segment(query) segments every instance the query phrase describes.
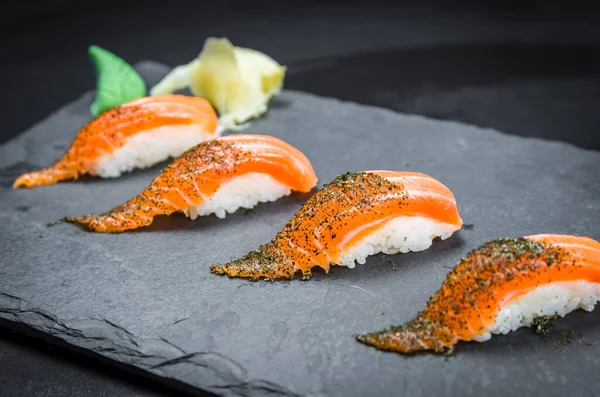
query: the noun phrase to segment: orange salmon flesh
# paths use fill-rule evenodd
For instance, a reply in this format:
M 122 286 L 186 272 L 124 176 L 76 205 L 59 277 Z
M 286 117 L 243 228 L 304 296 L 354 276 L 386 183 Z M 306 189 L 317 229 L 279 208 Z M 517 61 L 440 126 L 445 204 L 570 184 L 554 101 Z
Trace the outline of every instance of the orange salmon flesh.
M 494 323 L 499 312 L 513 300 L 539 287 L 553 283 L 583 280 L 600 284 L 600 243 L 590 238 L 565 235 L 544 234 L 518 238 L 500 239 L 489 242 L 470 252 L 450 273 L 440 289 L 429 301 L 425 309 L 408 323 L 379 332 L 356 336 L 359 341 L 383 350 L 407 353 L 429 350 L 440 353 L 450 353 L 459 341 L 470 341 L 488 330 Z
M 215 136 L 218 119 L 214 110 L 205 99 L 194 97 L 174 94 L 146 97 L 134 100 L 105 112 L 81 128 L 67 152 L 58 161 L 46 168 L 21 175 L 13 184 L 13 188 L 30 188 L 45 185 L 49 185 L 68 180 L 76 180 L 83 175 L 96 175 L 96 166 L 99 159 L 112 153 L 126 144 L 131 137 L 143 132 L 165 126 L 182 126 L 196 124 L 207 134 Z M 156 143 L 161 146 L 161 141 Z M 173 139 L 177 139 L 176 133 Z
M 238 260 L 222 265 L 212 265 L 211 271 L 218 274 L 251 279 L 290 279 L 299 271 L 305 279 L 312 277 L 311 268 L 318 266 L 329 272 L 331 263 L 335 262 L 351 247 L 365 237 L 382 227 L 385 223 L 398 217 L 420 216 L 429 218 L 441 223 L 453 225 L 456 231 L 462 226 L 454 195 L 447 187 L 430 176 L 412 172 L 380 171 L 368 171 L 356 173 L 349 173 L 339 176 L 309 199 L 274 239 Z
M 206 141 L 189 150 L 164 169 L 138 196 L 104 214 L 65 218 L 66 221 L 77 223 L 94 232 L 115 233 L 150 225 L 155 216 L 182 212 L 189 216 L 191 208 L 199 206 L 218 191 L 221 186 L 233 179 L 249 173 L 261 173 L 266 174 L 295 191 L 308 192 L 317 184 L 317 178 L 310 162 L 302 152 L 279 139 L 271 136 L 238 134 Z

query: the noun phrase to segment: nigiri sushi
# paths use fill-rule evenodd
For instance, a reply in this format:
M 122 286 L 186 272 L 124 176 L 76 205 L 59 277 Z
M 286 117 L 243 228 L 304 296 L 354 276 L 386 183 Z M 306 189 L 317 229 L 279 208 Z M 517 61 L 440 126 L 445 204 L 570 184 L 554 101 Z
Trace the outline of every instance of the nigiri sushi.
M 429 301 L 426 308 L 408 323 L 379 332 L 356 336 L 358 341 L 385 350 L 407 353 L 430 350 L 441 353 L 451 352 L 459 341 L 474 341 L 483 342 L 489 340 L 492 334 L 506 334 L 519 328 L 531 326 L 539 318 L 549 316 L 563 316 L 579 307 L 590 312 L 600 297 L 600 243 L 588 237 L 546 234 L 517 238 L 498 239 L 487 243 L 469 253 L 450 273 L 440 289 Z
M 251 208 L 260 202 L 274 201 L 295 191 L 308 192 L 317 184 L 317 178 L 310 162 L 302 152 L 281 140 L 271 136 L 238 134 L 206 141 L 189 150 L 164 169 L 138 196 L 104 214 L 65 218 L 66 221 L 78 223 L 94 232 L 115 233 L 150 225 L 156 215 L 167 215 L 177 212 L 182 212 L 193 220 L 199 216 L 214 214 L 220 218 L 224 218 L 227 212 L 231 213 L 240 208 Z
M 190 148 L 201 142 L 218 136 L 218 120 L 215 111 L 205 99 L 175 94 L 140 98 L 106 111 L 83 127 L 78 133 L 67 152 L 57 161 L 49 167 L 22 175 L 14 182 L 13 187 L 32 187 L 54 184 L 61 181 L 74 180 L 85 174 L 107 178 L 118 177 L 124 172 L 139 168 L 149 167 L 170 157 L 177 157 Z
M 412 172 L 376 171 L 350 172 L 339 176 L 309 199 L 274 239 L 243 257 L 225 265 L 213 265 L 210 270 L 217 274 L 253 279 L 290 279 L 299 271 L 305 280 L 311 277 L 311 268 L 318 266 L 328 273 L 332 264 L 353 268 L 356 261 L 361 264 L 365 263 L 366 257 L 382 252 L 388 254 L 424 250 L 430 247 L 434 238 L 439 237 L 446 239 L 462 226 L 454 195 L 446 186 L 428 175 Z

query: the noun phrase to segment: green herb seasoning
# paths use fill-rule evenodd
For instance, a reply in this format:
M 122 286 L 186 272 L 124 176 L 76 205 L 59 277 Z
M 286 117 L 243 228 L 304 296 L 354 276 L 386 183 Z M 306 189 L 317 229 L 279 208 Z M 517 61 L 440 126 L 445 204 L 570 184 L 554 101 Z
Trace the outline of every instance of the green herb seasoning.
M 393 183 L 375 173 L 349 172 L 337 177 L 326 185 L 304 204 L 277 236 L 273 240 L 242 258 L 224 265 L 212 265 L 211 270 L 218 274 L 226 274 L 233 277 L 281 279 L 290 279 L 298 272 L 302 272 L 302 279 L 309 279 L 312 275 L 311 268 L 318 265 L 328 273 L 332 258 L 339 258 L 341 253 L 339 248 L 348 232 L 360 225 L 370 224 L 396 213 L 398 208 L 408 205 L 408 194 L 401 183 Z
M 518 289 L 524 285 L 536 285 L 537 279 L 544 278 L 549 269 L 564 271 L 566 275 L 578 269 L 581 265 L 571 259 L 568 253 L 561 248 L 536 242 L 525 238 L 510 238 L 491 241 L 472 251 L 450 272 L 439 291 L 429 299 L 427 306 L 415 319 L 401 326 L 396 326 L 384 331 L 360 336 L 358 340 L 385 350 L 412 352 L 420 350 L 433 350 L 440 353 L 452 351 L 458 340 L 469 340 L 487 332 L 487 324 L 492 324 L 501 308 L 500 304 L 506 293 Z M 551 327 L 550 322 L 552 318 L 540 317 L 534 321 L 534 327 L 538 333 L 546 334 Z
M 537 316 L 532 320 L 531 326 L 535 333 L 540 335 L 547 336 L 551 331 L 554 327 L 553 322 L 556 318 L 556 316 L 546 315 L 548 316 Z

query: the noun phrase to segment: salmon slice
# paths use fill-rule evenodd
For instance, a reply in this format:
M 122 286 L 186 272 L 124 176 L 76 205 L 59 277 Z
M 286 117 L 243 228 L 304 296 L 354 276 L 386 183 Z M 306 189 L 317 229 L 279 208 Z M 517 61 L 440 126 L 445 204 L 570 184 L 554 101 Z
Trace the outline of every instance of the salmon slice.
M 487 243 L 469 253 L 450 273 L 440 289 L 429 301 L 425 309 L 410 322 L 379 332 L 357 336 L 358 341 L 385 350 L 407 353 L 430 350 L 440 353 L 450 353 L 459 341 L 485 341 L 491 338 L 491 334 L 505 334 L 520 327 L 534 325 L 539 319 L 565 315 L 571 311 L 580 308 L 591 311 L 600 297 L 600 243 L 590 238 L 565 235 L 546 234 L 517 238 L 498 239 Z
M 78 133 L 67 152 L 57 161 L 49 167 L 22 175 L 12 184 L 14 188 L 25 187 L 29 188 L 44 185 L 48 185 L 67 180 L 76 180 L 82 175 L 87 174 L 106 178 L 117 177 L 123 172 L 150 166 L 171 157 L 177 157 L 186 150 L 205 140 L 214 138 L 219 135 L 217 130 L 218 120 L 215 111 L 207 101 L 201 98 L 179 95 L 164 95 L 139 98 L 105 112 L 84 126 Z
M 210 270 L 217 274 L 253 279 L 290 279 L 299 271 L 305 279 L 312 277 L 311 268 L 318 266 L 328 273 L 332 264 L 354 267 L 354 259 L 363 264 L 367 256 L 382 252 L 391 254 L 399 252 L 418 251 L 428 248 L 435 237 L 447 238 L 462 226 L 454 195 L 446 186 L 428 175 L 412 172 L 379 171 L 354 172 L 339 176 L 308 200 L 273 240 L 238 260 L 222 265 L 213 265 Z
M 308 192 L 317 184 L 317 178 L 310 162 L 302 152 L 281 140 L 271 136 L 238 134 L 204 142 L 189 150 L 164 169 L 138 196 L 104 214 L 65 218 L 67 221 L 77 223 L 95 232 L 115 233 L 150 225 L 156 215 L 169 215 L 176 212 L 182 212 L 193 219 L 200 215 L 206 215 L 213 212 L 225 216 L 225 209 L 230 213 L 241 207 L 250 208 L 259 202 L 272 201 L 293 191 Z M 227 205 L 219 204 L 219 201 L 227 201 Z

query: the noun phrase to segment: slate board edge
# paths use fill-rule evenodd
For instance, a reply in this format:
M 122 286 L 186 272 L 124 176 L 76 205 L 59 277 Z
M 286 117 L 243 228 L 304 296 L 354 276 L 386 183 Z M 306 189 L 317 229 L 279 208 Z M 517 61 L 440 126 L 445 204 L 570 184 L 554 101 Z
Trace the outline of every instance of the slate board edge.
M 101 343 L 97 342 L 96 338 L 87 336 L 75 328 L 68 326 L 49 313 L 33 306 L 23 299 L 0 291 L 0 300 L 12 300 L 19 308 L 9 309 L 5 308 L 12 306 L 5 303 L 0 305 L 0 324 L 16 331 L 30 330 L 26 334 L 69 349 L 77 353 L 105 362 L 134 374 L 141 374 L 169 386 L 204 397 L 207 392 L 222 396 L 262 396 L 266 393 L 275 396 L 299 396 L 281 385 L 259 379 L 247 380 L 238 380 L 226 386 L 212 387 L 208 385 L 190 385 L 170 377 L 160 369 L 166 367 L 172 363 L 180 363 L 186 361 L 193 365 L 196 353 L 183 354 L 178 358 L 161 358 L 157 355 L 149 355 L 141 351 L 142 346 L 134 340 L 135 336 L 131 334 L 131 342 L 124 341 L 118 326 L 102 320 L 98 320 L 97 325 L 104 335 L 112 333 L 114 338 L 103 337 Z M 205 361 L 200 364 L 193 366 L 199 371 L 219 372 L 217 366 L 209 367 Z M 169 344 L 166 340 L 146 340 L 138 340 L 148 346 L 154 342 Z M 18 320 L 21 314 L 28 315 L 33 315 L 35 319 L 29 318 L 27 322 Z M 112 344 L 115 339 L 122 340 L 124 344 Z M 126 356 L 132 357 L 130 362 L 123 362 Z M 220 357 L 224 360 L 234 361 L 226 357 Z M 136 355 L 142 358 L 139 360 L 134 359 Z M 114 348 L 118 353 L 111 353 Z
M 158 376 L 151 372 L 139 368 L 132 365 L 125 364 L 93 351 L 69 342 L 65 339 L 55 335 L 51 335 L 38 328 L 34 328 L 25 323 L 8 320 L 4 318 L 0 318 L 0 326 L 27 336 L 27 337 L 43 341 L 58 347 L 63 348 L 82 356 L 102 363 L 110 366 L 116 369 L 120 369 L 137 377 L 147 379 L 153 382 L 157 382 L 190 395 L 196 395 L 200 397 L 208 397 L 217 396 L 209 392 L 192 387 L 187 383 L 176 380 Z

